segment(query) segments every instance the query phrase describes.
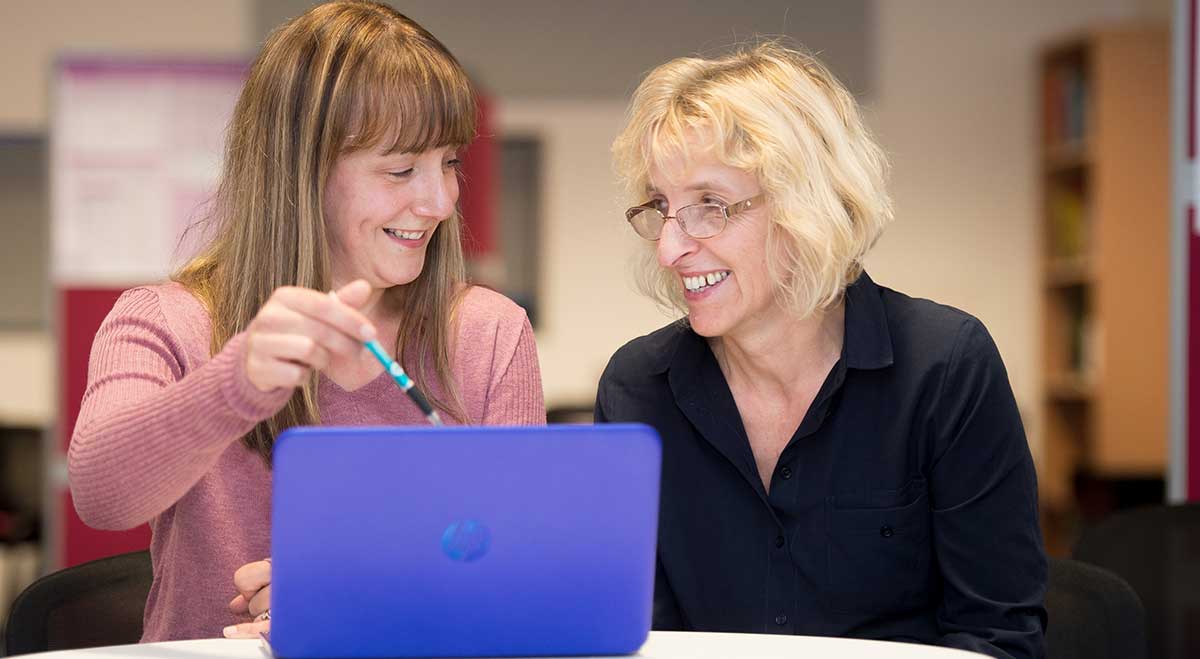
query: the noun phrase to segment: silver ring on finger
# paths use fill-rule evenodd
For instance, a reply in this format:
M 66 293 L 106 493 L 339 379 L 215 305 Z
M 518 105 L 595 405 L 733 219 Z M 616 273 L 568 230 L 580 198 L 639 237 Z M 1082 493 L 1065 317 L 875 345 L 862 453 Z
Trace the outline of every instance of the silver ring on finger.
M 271 620 L 270 609 L 266 609 L 254 618 L 256 622 L 267 621 Z

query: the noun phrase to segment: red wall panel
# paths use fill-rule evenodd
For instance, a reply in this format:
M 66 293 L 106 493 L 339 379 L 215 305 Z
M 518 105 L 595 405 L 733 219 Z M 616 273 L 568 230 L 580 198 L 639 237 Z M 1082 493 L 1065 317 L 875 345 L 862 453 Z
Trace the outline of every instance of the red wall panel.
M 67 288 L 59 291 L 58 337 L 59 343 L 59 407 L 60 449 L 65 456 L 87 384 L 89 354 L 95 334 L 123 289 L 107 288 Z M 103 531 L 90 528 L 77 515 L 68 490 L 63 490 L 60 499 L 61 539 L 60 554 L 64 567 L 120 553 L 142 549 L 149 545 L 150 533 L 148 525 L 122 532 Z

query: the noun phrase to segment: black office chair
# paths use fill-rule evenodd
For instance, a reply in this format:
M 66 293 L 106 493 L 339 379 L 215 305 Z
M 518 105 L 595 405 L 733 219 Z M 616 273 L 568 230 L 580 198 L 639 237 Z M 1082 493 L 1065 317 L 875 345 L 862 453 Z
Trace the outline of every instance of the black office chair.
M 1054 659 L 1146 659 L 1145 612 L 1135 592 L 1123 579 L 1107 570 L 1070 559 L 1051 558 L 1049 565 L 1049 585 L 1045 603 L 1048 614 L 1046 637 L 1047 658 Z
M 1110 570 L 1125 579 L 1139 596 L 1145 606 L 1149 656 L 1157 659 L 1200 658 L 1200 503 L 1174 506 L 1151 506 L 1116 513 L 1082 534 L 1073 551 L 1073 558 Z
M 594 405 L 590 404 L 584 405 L 567 405 L 552 407 L 547 410 L 547 424 L 590 424 L 594 422 Z
M 23 591 L 12 604 L 5 628 L 6 655 L 101 646 L 137 643 L 142 635 L 143 611 L 153 576 L 149 551 L 139 551 L 97 560 L 55 572 L 36 581 Z

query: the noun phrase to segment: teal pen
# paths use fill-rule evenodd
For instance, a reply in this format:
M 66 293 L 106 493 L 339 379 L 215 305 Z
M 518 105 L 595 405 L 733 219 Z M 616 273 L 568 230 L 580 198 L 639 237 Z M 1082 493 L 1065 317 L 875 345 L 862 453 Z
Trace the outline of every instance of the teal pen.
M 420 409 L 430 423 L 435 426 L 442 426 L 443 424 L 437 412 L 433 408 L 420 390 L 416 387 L 414 382 L 403 369 L 384 349 L 378 340 L 373 339 L 365 342 L 365 346 L 384 367 L 392 378 L 398 385 Z

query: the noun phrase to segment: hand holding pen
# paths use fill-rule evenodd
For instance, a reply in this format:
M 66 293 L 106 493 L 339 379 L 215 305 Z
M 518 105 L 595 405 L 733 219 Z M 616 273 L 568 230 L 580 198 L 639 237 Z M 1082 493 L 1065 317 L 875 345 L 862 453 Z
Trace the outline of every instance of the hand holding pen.
M 270 391 L 277 388 L 293 388 L 304 383 L 313 369 L 327 370 L 331 364 L 342 360 L 357 361 L 361 355 L 363 343 L 376 338 L 376 328 L 359 309 L 370 297 L 371 287 L 365 280 L 356 280 L 330 295 L 302 287 L 283 287 L 276 289 L 246 329 L 244 369 L 250 382 L 261 391 Z
M 261 391 L 300 386 L 309 376 L 311 369 L 327 370 L 337 358 L 357 362 L 364 346 L 381 363 L 398 386 L 417 406 L 432 425 L 442 425 L 440 417 L 406 372 L 385 350 L 377 340 L 374 325 L 358 310 L 369 298 L 371 290 L 366 280 L 358 280 L 327 294 L 300 287 L 282 287 L 276 290 L 251 322 L 246 332 L 245 371 L 250 382 Z
M 368 350 L 385 369 L 389 375 L 397 385 L 417 406 L 432 426 L 443 426 L 439 415 L 412 379 L 397 361 L 391 357 L 378 340 L 373 338 L 364 338 L 364 345 Z M 338 292 L 330 291 L 329 295 L 335 300 L 339 299 Z

